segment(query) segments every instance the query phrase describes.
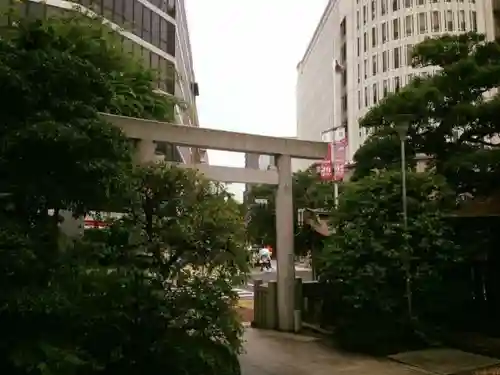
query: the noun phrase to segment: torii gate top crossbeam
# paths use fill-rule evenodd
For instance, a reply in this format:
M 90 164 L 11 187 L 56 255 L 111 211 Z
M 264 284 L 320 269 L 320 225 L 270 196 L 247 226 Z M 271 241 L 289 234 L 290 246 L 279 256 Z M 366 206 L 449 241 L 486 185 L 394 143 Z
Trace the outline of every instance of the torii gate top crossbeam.
M 145 140 L 163 141 L 178 145 L 237 152 L 278 155 L 288 155 L 295 158 L 320 160 L 324 158 L 328 151 L 327 143 L 249 134 L 171 124 L 162 122 L 101 113 L 103 117 L 114 125 L 122 129 L 128 137 Z

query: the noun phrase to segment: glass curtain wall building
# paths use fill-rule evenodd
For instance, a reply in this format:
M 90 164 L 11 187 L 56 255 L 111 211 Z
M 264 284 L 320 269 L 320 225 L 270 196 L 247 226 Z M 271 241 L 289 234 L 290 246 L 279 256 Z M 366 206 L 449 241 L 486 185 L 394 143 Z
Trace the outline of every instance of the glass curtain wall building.
M 177 123 L 188 126 L 199 126 L 196 105 L 196 98 L 199 93 L 198 84 L 195 79 L 187 22 L 185 11 L 184 0 L 59 0 L 29 0 L 21 3 L 15 0 L 0 0 L 0 4 L 4 6 L 13 5 L 20 8 L 20 14 L 30 17 L 44 17 L 57 15 L 80 10 L 84 12 L 94 12 L 106 18 L 110 26 L 119 33 L 124 51 L 132 54 L 143 62 L 144 66 L 160 72 L 157 84 L 157 90 L 165 95 L 175 95 L 184 103 L 186 108 L 176 108 Z M 198 162 L 206 162 L 206 151 L 183 147 L 177 147 L 167 143 L 159 143 L 157 149 L 159 153 L 164 154 L 167 160 L 187 163 Z

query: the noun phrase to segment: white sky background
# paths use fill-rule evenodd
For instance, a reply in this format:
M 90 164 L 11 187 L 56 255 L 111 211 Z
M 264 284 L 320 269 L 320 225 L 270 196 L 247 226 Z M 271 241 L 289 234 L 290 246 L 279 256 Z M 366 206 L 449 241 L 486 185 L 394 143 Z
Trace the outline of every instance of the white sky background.
M 200 90 L 197 104 L 201 127 L 275 136 L 296 136 L 295 102 L 296 66 L 302 57 L 328 0 L 186 0 L 187 15 L 196 77 Z M 244 167 L 244 154 L 209 150 L 209 164 Z M 230 191 L 235 193 L 237 199 L 241 199 L 243 187 L 238 184 L 231 184 Z

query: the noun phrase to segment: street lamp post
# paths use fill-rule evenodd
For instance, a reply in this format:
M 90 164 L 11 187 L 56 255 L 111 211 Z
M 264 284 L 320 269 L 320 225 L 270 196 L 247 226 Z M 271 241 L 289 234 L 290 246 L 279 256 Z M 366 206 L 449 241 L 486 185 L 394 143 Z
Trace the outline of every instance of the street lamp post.
M 407 199 L 406 176 L 406 141 L 409 123 L 405 121 L 403 121 L 396 126 L 396 127 L 400 140 L 401 164 L 402 191 L 402 202 L 403 216 L 404 230 L 406 231 L 408 226 L 407 221 Z
M 408 227 L 407 197 L 406 160 L 406 142 L 409 125 L 409 120 L 404 119 L 395 125 L 396 130 L 398 133 L 400 141 L 401 161 L 401 173 L 402 195 L 403 230 L 404 228 L 405 244 L 406 248 L 403 254 L 404 256 L 403 263 L 404 261 L 405 275 L 405 284 L 407 304 L 408 314 L 411 322 L 413 319 L 412 286 L 411 271 L 411 251 L 407 243 Z
M 331 153 L 330 157 L 332 165 L 332 173 L 334 173 L 335 163 L 335 156 L 334 152 L 336 137 L 337 130 L 342 126 L 336 122 L 338 117 L 339 119 L 340 111 L 338 111 L 337 88 L 337 78 L 343 74 L 345 67 L 337 59 L 333 59 L 332 70 L 333 99 L 333 104 L 332 129 L 332 136 Z M 334 180 L 334 200 L 335 208 L 338 208 L 338 197 L 339 195 L 338 182 Z

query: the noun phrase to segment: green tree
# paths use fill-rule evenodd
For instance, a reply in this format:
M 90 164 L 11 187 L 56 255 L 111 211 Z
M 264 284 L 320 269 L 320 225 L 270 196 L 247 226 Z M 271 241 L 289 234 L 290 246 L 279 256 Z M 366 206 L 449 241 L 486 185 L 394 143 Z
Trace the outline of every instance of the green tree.
M 247 236 L 250 242 L 260 245 L 264 245 L 268 244 L 275 248 L 276 248 L 276 226 L 275 203 L 276 187 L 269 185 L 257 185 L 252 187 L 245 199 L 247 201 L 246 206 Z M 263 199 L 265 203 L 258 203 L 258 199 Z
M 394 124 L 399 122 L 402 115 L 409 115 L 411 120 L 408 135 L 409 150 L 414 154 L 421 153 L 433 158 L 433 165 L 438 173 L 443 174 L 458 192 L 469 192 L 486 195 L 498 188 L 498 145 L 493 142 L 500 129 L 500 125 L 497 114 L 500 108 L 500 95 L 490 91 L 500 86 L 500 45 L 494 41 L 486 41 L 485 36 L 472 33 L 453 36 L 449 35 L 434 39 L 428 39 L 416 46 L 413 55 L 413 66 L 417 68 L 435 66 L 439 69 L 433 74 L 416 78 L 400 91 L 387 97 L 378 105 L 373 107 L 361 121 L 361 126 L 376 130 L 376 135 L 379 129 L 394 129 Z M 377 140 L 375 138 L 359 150 L 357 157 L 360 166 L 370 162 L 366 158 L 392 161 L 398 159 L 395 146 L 385 151 L 383 142 L 376 146 Z M 387 157 L 387 152 L 393 152 L 392 156 Z
M 201 178 L 196 171 L 162 164 L 155 164 L 139 169 L 136 173 L 136 192 L 139 198 L 128 210 L 128 217 L 132 222 L 134 228 L 138 229 L 138 243 L 150 247 L 153 254 L 156 250 L 157 261 L 162 262 L 169 273 L 166 278 L 177 278 L 186 265 L 199 271 L 203 270 L 211 274 L 215 272 L 219 277 L 234 281 L 241 281 L 241 277 L 246 275 L 247 257 L 244 249 L 245 239 L 244 223 L 238 204 L 224 188 L 222 184 Z
M 116 372 L 132 368 L 138 373 L 165 371 L 170 373 L 239 374 L 237 355 L 241 348 L 241 328 L 234 307 L 237 295 L 231 289 L 246 276 L 247 265 L 243 219 L 239 212 L 237 204 L 219 184 L 208 181 L 191 170 L 159 164 L 146 167 L 137 171 L 136 190 L 136 200 L 124 218 L 114 223 L 110 231 L 92 233 L 91 251 L 102 263 L 103 253 L 108 258 L 105 263 L 111 266 L 120 265 L 127 271 L 125 280 L 137 279 L 148 285 L 145 289 L 136 287 L 128 292 L 129 298 L 142 301 L 142 293 L 152 293 L 153 298 L 142 305 L 139 314 L 134 313 L 135 306 L 125 300 L 121 303 L 121 308 L 129 317 L 140 317 L 135 336 L 133 330 L 126 339 L 129 347 L 120 342 L 120 350 L 130 354 L 121 356 L 107 371 Z M 113 353 L 119 349 L 116 342 L 104 339 L 98 332 L 92 345 L 78 346 L 86 349 L 94 359 L 100 352 Z M 126 328 L 128 323 L 116 320 L 113 313 L 96 309 L 95 314 L 106 314 L 112 326 Z M 156 355 L 147 355 L 151 347 L 158 349 Z M 137 342 L 141 342 L 142 351 L 137 348 Z M 149 332 L 148 336 L 143 337 L 143 332 Z
M 451 230 L 444 220 L 443 210 L 454 206 L 453 194 L 442 178 L 426 173 L 411 173 L 407 174 L 408 228 L 404 230 L 401 197 L 401 174 L 396 171 L 387 171 L 348 184 L 340 198 L 339 207 L 335 217 L 336 233 L 327 240 L 320 270 L 320 280 L 326 283 L 328 296 L 334 308 L 329 323 L 335 325 L 335 331 L 340 343 L 348 348 L 369 351 L 402 349 L 397 346 L 415 339 L 414 324 L 408 317 L 406 285 L 406 267 L 410 264 L 411 287 L 414 315 L 422 319 L 443 314 L 443 310 L 449 313 L 457 301 L 452 299 L 454 287 L 450 287 L 447 271 L 462 259 L 451 239 Z
M 3 142 L 0 146 L 1 202 L 0 258 L 2 290 L 0 294 L 0 372 L 11 374 L 67 374 L 121 373 L 140 374 L 165 371 L 177 374 L 239 374 L 236 354 L 240 347 L 240 327 L 232 309 L 234 298 L 231 289 L 235 277 L 244 277 L 245 269 L 241 253 L 242 221 L 235 204 L 220 188 L 191 174 L 173 169 L 133 169 L 130 145 L 122 133 L 99 118 L 98 111 L 150 118 L 171 120 L 173 101 L 153 93 L 156 76 L 118 48 L 112 33 L 99 23 L 76 16 L 68 19 L 20 20 L 2 31 L 0 42 L 0 82 L 8 93 L 0 108 L 4 121 L 0 131 Z M 80 213 L 110 204 L 117 196 L 127 203 L 129 216 L 106 231 L 87 233 L 84 239 L 70 244 L 60 241 L 56 217 L 49 216 L 48 209 L 67 210 Z
M 374 134 L 370 135 L 364 144 L 359 148 L 354 157 L 355 168 L 351 180 L 355 181 L 367 176 L 376 171 L 380 171 L 390 169 L 401 169 L 401 145 L 399 135 L 391 129 L 383 128 L 377 130 Z M 415 165 L 415 153 L 412 149 L 411 143 L 405 150 L 409 167 Z
M 298 255 L 312 249 L 311 246 L 316 244 L 315 237 L 308 227 L 299 227 L 298 222 L 297 213 L 299 209 L 307 208 L 332 210 L 334 206 L 334 188 L 332 182 L 325 181 L 321 181 L 320 177 L 314 168 L 310 168 L 309 170 L 297 172 L 293 174 L 293 192 L 294 212 L 295 234 L 295 251 Z M 276 187 L 268 185 L 266 186 L 256 186 L 252 188 L 248 197 L 248 214 L 251 218 L 247 228 L 250 237 L 253 241 L 258 243 L 262 242 L 276 246 L 276 228 L 275 203 Z M 254 199 L 266 199 L 268 204 L 256 204 Z

